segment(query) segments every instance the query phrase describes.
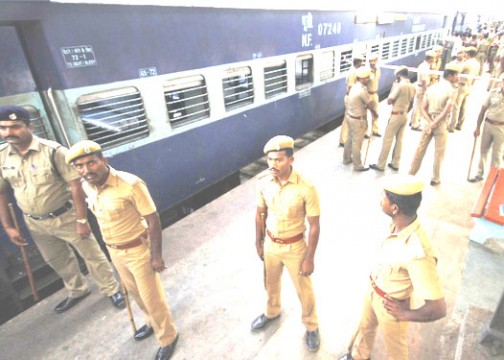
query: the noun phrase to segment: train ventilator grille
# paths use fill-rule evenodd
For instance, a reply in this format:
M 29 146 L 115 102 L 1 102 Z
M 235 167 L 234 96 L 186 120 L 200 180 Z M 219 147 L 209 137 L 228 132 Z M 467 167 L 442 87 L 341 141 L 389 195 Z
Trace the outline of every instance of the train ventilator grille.
M 334 51 L 330 51 L 322 54 L 322 61 L 320 75 L 320 80 L 323 81 L 333 78 L 335 75 L 335 53 Z
M 224 97 L 225 109 L 228 111 L 232 109 L 253 103 L 254 99 L 253 81 L 250 67 L 243 67 L 241 68 L 233 69 L 226 71 L 226 77 L 222 81 Z
M 390 58 L 390 42 L 384 42 L 382 46 L 382 53 L 381 58 L 382 60 L 386 60 Z
M 174 128 L 180 126 L 199 120 L 210 117 L 210 112 L 207 88 L 204 77 L 200 75 L 176 79 L 167 81 L 164 85 L 164 94 L 170 123 Z
M 393 42 L 392 57 L 394 58 L 399 56 L 399 50 L 400 44 L 399 40 L 397 40 Z
M 148 136 L 149 132 L 148 124 L 142 98 L 139 90 L 134 86 L 110 90 L 91 94 L 83 95 L 77 99 L 77 106 L 85 130 L 89 139 L 98 143 L 104 148 L 110 148 L 117 145 Z
M 270 98 L 278 95 L 287 92 L 287 68 L 286 61 L 282 61 L 276 64 L 269 64 L 265 66 L 264 70 L 265 92 L 265 98 Z
M 339 71 L 341 75 L 342 74 L 350 70 L 353 60 L 352 56 L 353 50 L 348 50 L 346 51 L 342 51 L 340 55 L 340 67 Z

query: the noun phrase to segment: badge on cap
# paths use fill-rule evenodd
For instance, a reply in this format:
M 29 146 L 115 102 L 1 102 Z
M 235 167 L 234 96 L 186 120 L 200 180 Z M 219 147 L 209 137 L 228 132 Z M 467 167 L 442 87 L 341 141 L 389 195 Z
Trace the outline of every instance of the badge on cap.
M 91 151 L 89 147 L 84 147 L 83 150 L 86 154 L 89 154 Z
M 17 116 L 16 113 L 12 113 L 7 117 L 11 120 L 17 120 Z

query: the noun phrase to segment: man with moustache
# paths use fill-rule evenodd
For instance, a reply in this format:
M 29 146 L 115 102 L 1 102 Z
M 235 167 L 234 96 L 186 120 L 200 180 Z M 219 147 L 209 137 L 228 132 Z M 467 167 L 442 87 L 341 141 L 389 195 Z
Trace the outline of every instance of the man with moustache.
M 162 255 L 162 233 L 159 217 L 154 203 L 144 182 L 134 175 L 113 169 L 103 155 L 100 145 L 90 140 L 83 140 L 73 145 L 66 156 L 66 162 L 74 167 L 83 179 L 82 184 L 90 208 L 97 218 L 105 243 L 109 249 L 110 256 L 124 284 L 144 313 L 146 322 L 134 335 L 135 340 L 141 340 L 154 333 L 160 346 L 155 357 L 156 360 L 167 360 L 172 356 L 178 339 L 178 334 L 164 292 L 159 273 L 166 268 Z
M 70 245 L 75 248 L 84 260 L 91 276 L 98 286 L 102 294 L 110 297 L 113 306 L 119 309 L 125 308 L 125 300 L 114 277 L 111 266 L 91 232 L 87 219 L 87 210 L 78 174 L 65 163 L 66 148 L 55 142 L 37 137 L 32 132 L 33 126 L 30 122 L 30 114 L 25 108 L 18 106 L 0 106 L 0 135 L 7 143 L 0 146 L 0 218 L 5 231 L 12 242 L 20 246 L 26 246 L 21 233 L 16 229 L 10 216 L 8 206 L 9 201 L 8 188 L 12 188 L 17 204 L 24 214 L 24 219 L 33 240 L 43 258 L 63 280 L 68 296 L 55 307 L 56 313 L 62 313 L 68 310 L 90 294 L 90 290 L 85 278 L 81 273 L 77 259 Z
M 369 65 L 371 69 L 370 81 L 367 84 L 368 92 L 373 103 L 373 107 L 377 110 L 379 107 L 379 103 L 378 90 L 379 80 L 381 76 L 381 71 L 378 66 L 377 68 L 378 56 L 375 52 L 369 56 Z M 381 137 L 378 120 L 378 116 L 372 112 L 372 136 Z
M 290 136 L 280 135 L 274 137 L 267 142 L 264 148 L 264 152 L 267 156 L 269 172 L 259 179 L 256 195 L 257 210 L 255 218 L 256 226 L 256 246 L 257 254 L 264 263 L 265 277 L 265 286 L 267 293 L 267 300 L 266 311 L 254 320 L 251 325 L 252 331 L 261 330 L 269 323 L 279 317 L 281 313 L 281 276 L 285 265 L 297 291 L 302 307 L 302 321 L 306 328 L 305 338 L 308 350 L 314 352 L 319 349 L 320 342 L 314 292 L 310 276 L 314 270 L 314 258 L 319 236 L 320 229 L 319 218 L 320 214 L 318 194 L 314 185 L 292 168 L 294 159 L 293 155 L 294 141 Z M 306 237 L 305 218 L 310 226 Z
M 426 91 L 430 84 L 431 79 L 429 74 L 431 65 L 433 63 L 436 56 L 436 51 L 430 50 L 425 52 L 425 59 L 418 67 L 418 73 L 416 85 L 416 97 L 411 115 L 411 119 L 410 123 L 411 129 L 417 131 L 421 131 L 422 108 L 423 104 L 424 95 Z

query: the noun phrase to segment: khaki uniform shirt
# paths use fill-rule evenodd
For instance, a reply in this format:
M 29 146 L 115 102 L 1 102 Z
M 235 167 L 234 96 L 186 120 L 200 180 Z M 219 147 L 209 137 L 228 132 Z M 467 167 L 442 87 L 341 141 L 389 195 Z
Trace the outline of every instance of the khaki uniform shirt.
M 357 69 L 356 67 L 352 67 L 349 71 L 348 76 L 347 74 L 346 85 L 347 92 L 348 94 L 351 88 L 357 81 L 356 71 Z
M 34 135 L 27 153 L 22 157 L 11 144 L 3 144 L 0 150 L 0 190 L 5 190 L 9 183 L 13 190 L 17 204 L 25 214 L 38 215 L 45 215 L 61 207 L 72 198 L 68 182 L 79 178 L 78 174 L 73 168 L 66 164 L 65 159 L 67 149 L 53 141 L 42 139 Z M 57 169 L 54 169 L 53 161 Z
M 426 87 L 428 87 L 430 83 L 430 77 L 429 73 L 430 69 L 430 65 L 428 62 L 424 61 L 418 66 L 417 89 L 422 95 L 424 91 L 420 85 L 421 85 L 422 81 L 425 81 L 426 85 Z
M 375 71 L 372 70 L 370 78 L 370 80 L 367 85 L 368 92 L 371 94 L 373 94 L 377 92 L 378 90 L 378 85 L 381 74 L 381 72 L 380 68 L 377 67 Z
M 411 84 L 409 79 L 401 79 L 401 81 L 393 86 L 388 98 L 392 100 L 393 104 L 392 111 L 395 112 L 407 112 L 411 102 L 414 97 L 416 93 L 415 87 Z
M 410 297 L 414 290 L 416 296 L 425 300 L 437 300 L 443 298 L 443 295 L 437 272 L 436 263 L 436 258 L 428 237 L 422 228 L 417 218 L 413 223 L 398 233 L 395 233 L 393 223 L 391 227 L 391 233 L 382 244 L 378 257 L 378 261 L 375 269 L 371 275 L 378 287 L 392 297 L 398 299 L 405 299 Z
M 454 103 L 457 95 L 458 89 L 456 86 L 452 85 L 448 80 L 442 79 L 439 83 L 435 84 L 428 89 L 426 93 L 426 97 L 428 101 L 428 113 L 432 115 L 439 115 L 443 110 L 449 101 L 452 105 Z
M 483 106 L 488 108 L 486 115 L 490 120 L 497 121 L 504 123 L 504 94 L 502 94 L 501 88 L 496 88 L 487 93 L 486 97 L 484 101 Z
M 152 214 L 156 211 L 156 207 L 150 195 L 146 185 L 141 179 L 132 174 L 116 170 L 110 167 L 110 172 L 105 184 L 98 188 L 83 180 L 83 189 L 86 194 L 89 207 L 95 215 L 98 221 L 104 239 L 107 244 L 118 244 L 127 243 L 136 239 L 146 232 L 147 226 L 143 216 Z
M 475 76 L 479 76 L 480 65 L 477 59 L 475 58 L 471 58 L 464 62 L 465 63 L 464 67 L 462 71 L 462 74 L 467 74 Z M 469 87 L 470 85 L 476 80 L 471 77 L 472 78 L 467 78 L 461 77 L 460 83 L 467 83 Z
M 306 216 L 314 217 L 320 215 L 319 199 L 316 189 L 313 184 L 305 179 L 293 169 L 287 181 L 283 186 L 277 182 L 273 176 L 269 174 L 261 178 L 258 183 L 256 194 L 256 203 L 259 208 L 267 208 L 266 228 L 274 235 L 279 238 L 287 238 L 292 237 L 304 232 L 306 230 L 305 221 Z
M 361 82 L 357 82 L 351 89 L 349 94 L 348 103 L 348 111 L 349 115 L 356 117 L 361 117 L 366 115 L 367 110 L 367 106 L 371 100 L 371 98 L 365 85 L 364 86 Z

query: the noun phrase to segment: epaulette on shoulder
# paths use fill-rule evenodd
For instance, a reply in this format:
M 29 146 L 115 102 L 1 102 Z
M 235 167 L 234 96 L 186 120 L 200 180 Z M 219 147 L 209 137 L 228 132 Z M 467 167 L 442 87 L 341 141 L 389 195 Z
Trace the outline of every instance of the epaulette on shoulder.
M 40 143 L 41 144 L 48 147 L 52 149 L 56 149 L 62 146 L 62 145 L 55 141 L 47 139 L 42 138 L 38 138 L 38 140 Z
M 270 174 L 269 169 L 266 169 L 264 170 L 260 173 L 258 175 L 258 180 L 262 180 L 268 177 L 269 176 L 271 176 L 271 172 Z
M 116 174 L 119 178 L 125 182 L 130 185 L 134 185 L 139 182 L 142 181 L 139 177 L 133 174 L 127 172 L 121 171 L 116 170 Z

